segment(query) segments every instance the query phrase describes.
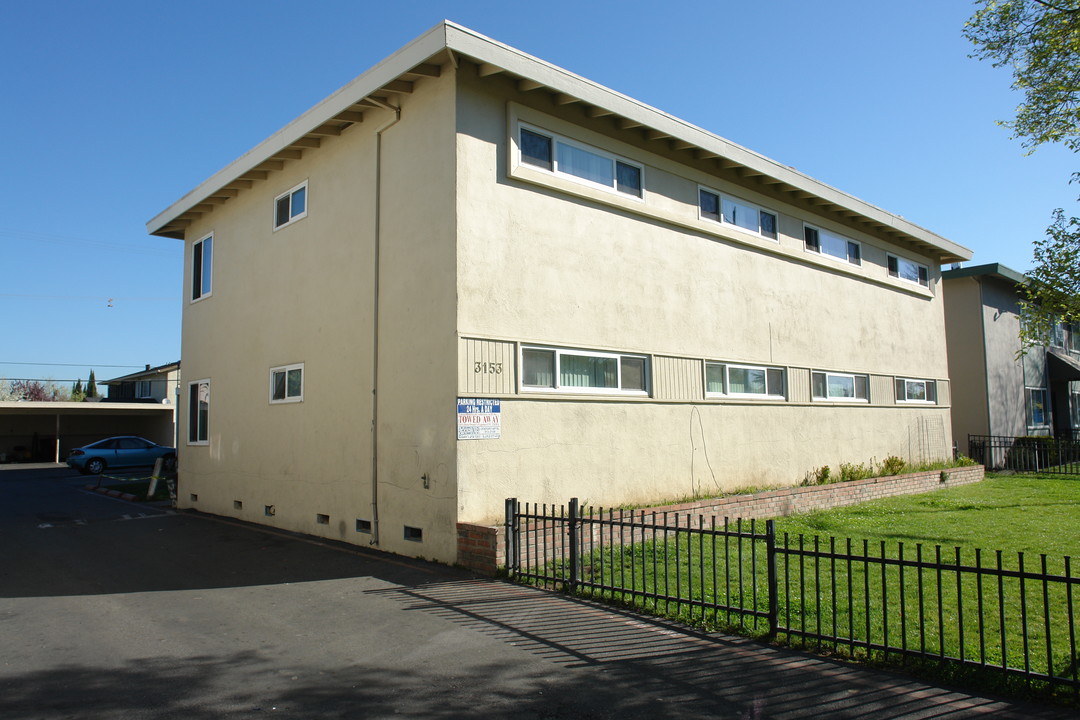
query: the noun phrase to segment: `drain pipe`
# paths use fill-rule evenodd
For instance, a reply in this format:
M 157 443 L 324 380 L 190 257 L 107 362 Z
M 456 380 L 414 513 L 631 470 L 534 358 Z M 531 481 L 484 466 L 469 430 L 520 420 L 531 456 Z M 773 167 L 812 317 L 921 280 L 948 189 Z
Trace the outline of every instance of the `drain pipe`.
M 394 118 L 375 131 L 376 145 L 375 167 L 374 250 L 373 311 L 373 359 L 371 452 L 372 462 L 371 481 L 372 496 L 371 501 L 372 523 L 370 545 L 379 545 L 378 480 L 378 411 L 379 403 L 378 392 L 379 370 L 380 284 L 381 214 L 382 135 L 387 130 L 401 120 L 401 108 L 369 97 L 366 100 L 379 107 L 394 113 Z

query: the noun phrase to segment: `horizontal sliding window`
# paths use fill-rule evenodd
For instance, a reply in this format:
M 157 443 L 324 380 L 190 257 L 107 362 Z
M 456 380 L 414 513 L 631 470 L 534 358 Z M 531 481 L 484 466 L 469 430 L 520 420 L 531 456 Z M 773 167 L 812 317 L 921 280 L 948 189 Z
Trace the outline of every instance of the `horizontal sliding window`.
M 804 225 L 804 232 L 805 250 L 826 255 L 857 265 L 861 265 L 861 247 L 859 243 L 820 228 Z
M 643 166 L 615 156 L 590 146 L 549 133 L 521 126 L 519 136 L 520 159 L 522 163 L 563 175 L 622 194 L 642 198 L 643 178 Z
M 896 278 L 928 287 L 929 283 L 929 270 L 927 266 L 906 259 L 895 255 L 889 254 L 887 258 L 888 275 Z
M 1027 428 L 1042 428 L 1049 426 L 1049 416 L 1047 410 L 1047 390 L 1044 388 L 1036 388 L 1030 387 L 1025 389 L 1027 410 Z
M 785 397 L 784 376 L 783 368 L 740 365 L 706 362 L 706 395 L 711 396 L 755 396 L 781 399 Z
M 734 225 L 748 231 L 759 234 L 770 239 L 777 239 L 777 218 L 776 214 L 739 199 L 703 188 L 699 188 L 699 212 L 701 218 Z
M 935 380 L 922 379 L 896 378 L 896 394 L 897 402 L 926 403 L 937 403 L 936 384 Z
M 833 372 L 813 371 L 812 376 L 812 395 L 814 399 L 823 400 L 854 401 L 868 401 L 868 376 L 860 374 L 832 373 Z
M 307 213 L 306 195 L 307 191 L 307 183 L 306 181 L 275 198 L 275 209 L 274 230 L 278 229 L 305 217 Z
M 566 392 L 603 392 L 643 394 L 647 392 L 647 379 L 648 365 L 646 356 L 557 348 L 524 347 L 522 351 L 522 387 L 528 390 L 552 390 Z
M 303 398 L 303 363 L 294 365 L 272 368 L 270 372 L 270 403 L 302 402 Z

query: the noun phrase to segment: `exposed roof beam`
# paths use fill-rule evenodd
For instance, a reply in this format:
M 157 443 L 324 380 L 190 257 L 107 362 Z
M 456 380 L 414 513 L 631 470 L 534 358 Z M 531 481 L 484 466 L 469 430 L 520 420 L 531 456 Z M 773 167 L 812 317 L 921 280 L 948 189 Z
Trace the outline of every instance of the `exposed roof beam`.
M 520 92 L 529 92 L 544 87 L 544 84 L 533 80 L 526 79 L 522 79 L 517 82 L 517 90 Z
M 562 93 L 554 94 L 554 100 L 557 105 L 565 105 L 574 103 L 579 102 L 579 99 L 573 96 Z
M 717 158 L 720 156 L 718 154 L 710 151 L 698 148 L 700 149 L 695 151 L 695 155 L 698 160 L 707 160 Z
M 334 117 L 335 120 L 339 120 L 344 122 L 357 123 L 363 122 L 363 113 L 358 111 L 343 111 Z
M 604 108 L 596 106 L 592 106 L 588 111 L 588 115 L 594 118 L 607 116 L 612 115 L 612 112 Z
M 228 187 L 224 188 L 227 190 L 231 190 L 235 187 L 246 189 L 251 189 L 254 184 L 251 180 L 246 180 L 241 178 L 237 178 L 230 183 Z
M 276 152 L 272 157 L 276 159 L 293 160 L 301 159 L 303 154 L 302 150 L 285 148 Z
M 382 86 L 382 90 L 390 92 L 406 94 L 412 94 L 414 87 L 414 83 L 408 81 L 398 80 L 394 80 Z
M 193 212 L 206 213 L 211 211 L 215 208 L 213 204 L 206 203 L 202 203 L 195 206 L 190 210 Z
M 478 67 L 478 77 L 485 77 L 504 72 L 504 69 L 491 63 L 481 63 Z
M 302 137 L 292 142 L 291 145 L 303 148 L 319 148 L 321 143 L 320 138 Z
M 722 157 L 717 157 L 717 163 L 720 168 L 725 170 L 729 169 L 743 167 L 740 163 L 734 161 L 728 158 Z
M 620 129 L 625 130 L 641 127 L 641 123 L 624 117 L 620 117 L 617 124 Z
M 242 175 L 240 179 L 259 180 L 265 180 L 269 175 L 267 171 L 251 170 Z
M 690 149 L 695 146 L 691 143 L 680 140 L 674 140 L 671 144 L 673 149 L 677 151 L 681 151 Z
M 215 196 L 211 196 L 206 199 L 206 202 L 216 206 L 223 204 L 231 198 L 215 195 Z
M 260 164 L 257 169 L 261 170 L 278 171 L 284 169 L 284 161 L 280 160 L 267 160 Z
M 309 131 L 308 134 L 311 135 L 337 136 L 341 134 L 341 129 L 338 125 L 325 124 Z
M 439 77 L 441 74 L 441 68 L 439 65 L 431 63 L 422 63 L 409 70 L 408 73 L 428 77 Z
M 239 194 L 239 190 L 234 188 L 223 188 L 215 191 L 211 197 L 221 197 L 228 198 L 237 197 Z
M 646 139 L 652 141 L 670 138 L 671 136 L 668 134 L 657 130 L 651 129 L 645 130 L 645 135 Z

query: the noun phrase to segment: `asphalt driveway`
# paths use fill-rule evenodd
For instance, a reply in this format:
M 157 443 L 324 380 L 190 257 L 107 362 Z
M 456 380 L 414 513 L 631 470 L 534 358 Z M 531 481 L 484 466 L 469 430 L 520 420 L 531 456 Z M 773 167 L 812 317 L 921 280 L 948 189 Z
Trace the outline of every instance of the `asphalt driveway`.
M 968 694 L 729 637 L 696 634 L 668 624 L 531 589 L 478 578 L 458 570 L 219 519 L 127 503 L 81 490 L 86 481 L 65 468 L 0 473 L 0 718 L 308 718 L 418 717 L 615 718 L 1065 718 L 1075 713 Z

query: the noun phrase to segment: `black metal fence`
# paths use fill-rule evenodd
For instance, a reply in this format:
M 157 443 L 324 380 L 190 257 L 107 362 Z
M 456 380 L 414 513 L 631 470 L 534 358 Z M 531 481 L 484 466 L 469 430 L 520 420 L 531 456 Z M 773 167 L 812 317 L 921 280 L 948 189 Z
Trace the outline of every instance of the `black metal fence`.
M 968 455 L 989 470 L 1011 470 L 1019 472 L 1037 472 L 1051 474 L 1080 474 L 1080 441 L 1071 436 L 1035 436 L 1021 437 L 978 435 L 968 435 Z
M 1080 698 L 1076 620 L 1080 613 L 1080 576 L 1074 576 L 1070 557 L 1057 561 L 1040 554 L 1032 567 L 1030 556 L 915 545 L 857 542 L 847 539 L 777 535 L 773 521 L 705 520 L 702 516 L 580 508 L 575 498 L 566 506 L 523 504 L 511 498 L 506 503 L 506 560 L 511 578 L 612 601 L 697 624 L 767 636 L 786 643 L 897 664 L 928 660 L 958 669 L 975 668 L 1029 685 L 1072 690 L 1074 701 Z

